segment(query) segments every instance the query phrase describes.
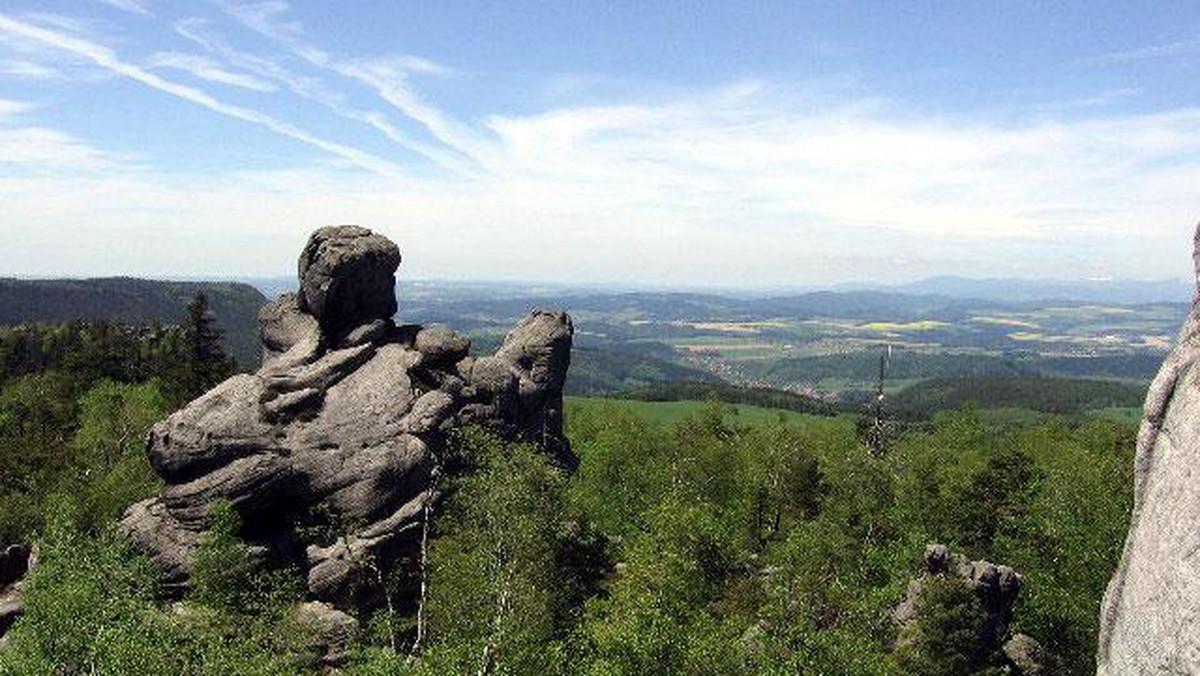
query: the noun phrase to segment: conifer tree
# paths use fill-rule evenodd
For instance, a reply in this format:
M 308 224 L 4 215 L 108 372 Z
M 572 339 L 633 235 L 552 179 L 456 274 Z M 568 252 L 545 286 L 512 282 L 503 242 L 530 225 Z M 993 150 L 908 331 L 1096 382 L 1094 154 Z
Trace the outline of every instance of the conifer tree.
M 207 295 L 199 291 L 188 305 L 185 329 L 188 365 L 186 376 L 189 398 L 198 396 L 226 378 L 236 370 L 233 360 L 226 355 L 221 344 L 222 332 L 216 325 L 212 316 Z

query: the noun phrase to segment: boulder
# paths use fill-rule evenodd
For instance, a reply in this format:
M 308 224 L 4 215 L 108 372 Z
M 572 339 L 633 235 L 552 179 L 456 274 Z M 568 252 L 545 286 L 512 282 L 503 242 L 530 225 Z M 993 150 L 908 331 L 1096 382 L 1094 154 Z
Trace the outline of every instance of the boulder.
M 363 227 L 337 226 L 315 232 L 300 257 L 300 294 L 282 296 L 260 313 L 265 362 L 256 373 L 233 376 L 154 426 L 146 439 L 149 462 L 166 484 L 159 495 L 129 507 L 121 523 L 124 531 L 160 568 L 167 591 L 178 596 L 184 588 L 213 505 L 225 500 L 240 514 L 245 539 L 267 551 L 269 563 L 297 566 L 306 573 L 310 598 L 345 608 L 378 600 L 374 582 L 379 567 L 413 565 L 426 506 L 437 500 L 438 457 L 457 427 L 480 425 L 507 439 L 537 443 L 565 469 L 577 464 L 562 430 L 562 389 L 570 359 L 573 327 L 565 313 L 536 311 L 519 323 L 494 356 L 468 357 L 469 340 L 447 328 L 395 325 L 394 273 L 401 256 L 393 243 Z
M 1200 674 L 1200 576 L 1195 575 L 1200 561 L 1200 432 L 1200 369 L 1195 368 L 1200 352 L 1200 306 L 1195 302 L 1172 350 L 1149 388 L 1138 438 L 1134 479 L 1134 503 L 1130 527 L 1119 566 L 1110 582 L 1102 606 L 1098 652 L 1098 676 L 1129 674 Z M 1200 279 L 1200 230 L 1198 226 L 1193 253 Z
M 394 291 L 395 281 L 394 274 L 401 260 L 399 248 L 385 237 L 359 226 L 330 226 L 318 230 L 310 238 L 299 259 L 300 292 L 297 299 L 299 309 L 315 318 L 325 333 L 331 334 L 366 323 L 374 319 L 390 319 L 397 309 Z
M 308 639 L 307 649 L 316 655 L 322 666 L 331 667 L 342 667 L 349 661 L 351 644 L 359 632 L 359 622 L 353 617 L 325 603 L 313 601 L 300 604 L 293 613 L 292 618 Z
M 421 330 L 416 334 L 414 347 L 422 356 L 425 364 L 436 366 L 456 363 L 467 356 L 470 346 L 470 342 L 468 338 L 444 326 L 436 325 Z
M 1046 655 L 1041 645 L 1033 638 L 1024 634 L 1016 634 L 1004 644 L 1003 652 L 1015 673 L 1024 676 L 1039 676 L 1045 672 Z
M 985 561 L 972 561 L 963 555 L 951 552 L 945 545 L 931 544 L 926 547 L 923 561 L 924 567 L 922 574 L 910 582 L 905 598 L 894 611 L 893 618 L 899 629 L 901 646 L 915 634 L 912 630 L 920 620 L 922 595 L 930 579 L 948 576 L 958 578 L 972 590 L 984 615 L 984 620 L 979 637 L 980 650 L 990 652 L 999 648 L 1008 631 L 1013 609 L 1022 584 L 1022 577 L 1010 567 Z

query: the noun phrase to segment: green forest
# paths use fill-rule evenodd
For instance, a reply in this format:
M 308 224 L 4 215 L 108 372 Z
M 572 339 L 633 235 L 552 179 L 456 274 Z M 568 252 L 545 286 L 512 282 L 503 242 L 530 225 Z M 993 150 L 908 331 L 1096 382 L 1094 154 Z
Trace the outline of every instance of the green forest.
M 1098 418 L 1045 416 L 1035 424 L 1004 425 L 971 408 L 933 413 L 932 423 L 891 425 L 884 454 L 869 453 L 857 413 L 782 413 L 742 423 L 714 396 L 673 424 L 651 419 L 618 400 L 572 400 L 567 411 L 568 435 L 581 463 L 569 476 L 530 446 L 505 443 L 477 429 L 456 436 L 453 466 L 430 533 L 427 598 L 418 613 L 384 604 L 357 617 L 363 629 L 350 645 L 344 674 L 1004 674 L 1010 667 L 1000 650 L 979 650 L 975 639 L 982 617 L 963 587 L 949 581 L 926 596 L 920 622 L 901 631 L 892 618 L 930 543 L 1015 568 L 1024 580 L 1009 631 L 1033 636 L 1045 649 L 1047 674 L 1093 674 L 1100 599 L 1120 554 L 1130 510 L 1135 429 Z M 159 489 L 141 444 L 148 426 L 233 371 L 201 298 L 180 327 L 134 329 L 109 322 L 5 329 L 0 336 L 0 545 L 36 541 L 41 556 L 24 593 L 26 610 L 0 649 L 0 674 L 316 674 L 319 637 L 294 613 L 304 584 L 299 570 L 266 571 L 258 567 L 232 510 L 219 509 L 200 549 L 187 597 L 165 604 L 149 561 L 126 545 L 114 525 L 125 506 Z M 385 586 L 410 583 L 381 570 Z

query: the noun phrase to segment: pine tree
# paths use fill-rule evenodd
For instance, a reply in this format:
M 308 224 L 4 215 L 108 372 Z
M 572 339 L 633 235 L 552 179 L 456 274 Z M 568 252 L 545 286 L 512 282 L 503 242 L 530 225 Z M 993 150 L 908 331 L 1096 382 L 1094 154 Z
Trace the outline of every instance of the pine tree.
M 232 359 L 226 355 L 221 345 L 222 331 L 216 326 L 211 313 L 207 295 L 200 291 L 188 305 L 185 328 L 188 368 L 185 376 L 188 387 L 188 396 L 193 398 L 203 393 L 235 372 L 235 365 Z

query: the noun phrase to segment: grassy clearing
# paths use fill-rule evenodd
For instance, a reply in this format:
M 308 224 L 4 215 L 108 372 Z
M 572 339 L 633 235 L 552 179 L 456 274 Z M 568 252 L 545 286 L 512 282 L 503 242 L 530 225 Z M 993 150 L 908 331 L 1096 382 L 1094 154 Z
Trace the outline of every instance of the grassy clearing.
M 1132 425 L 1136 425 L 1140 424 L 1143 414 L 1142 408 L 1138 407 L 1109 407 L 1090 411 L 1091 415 L 1118 422 Z

